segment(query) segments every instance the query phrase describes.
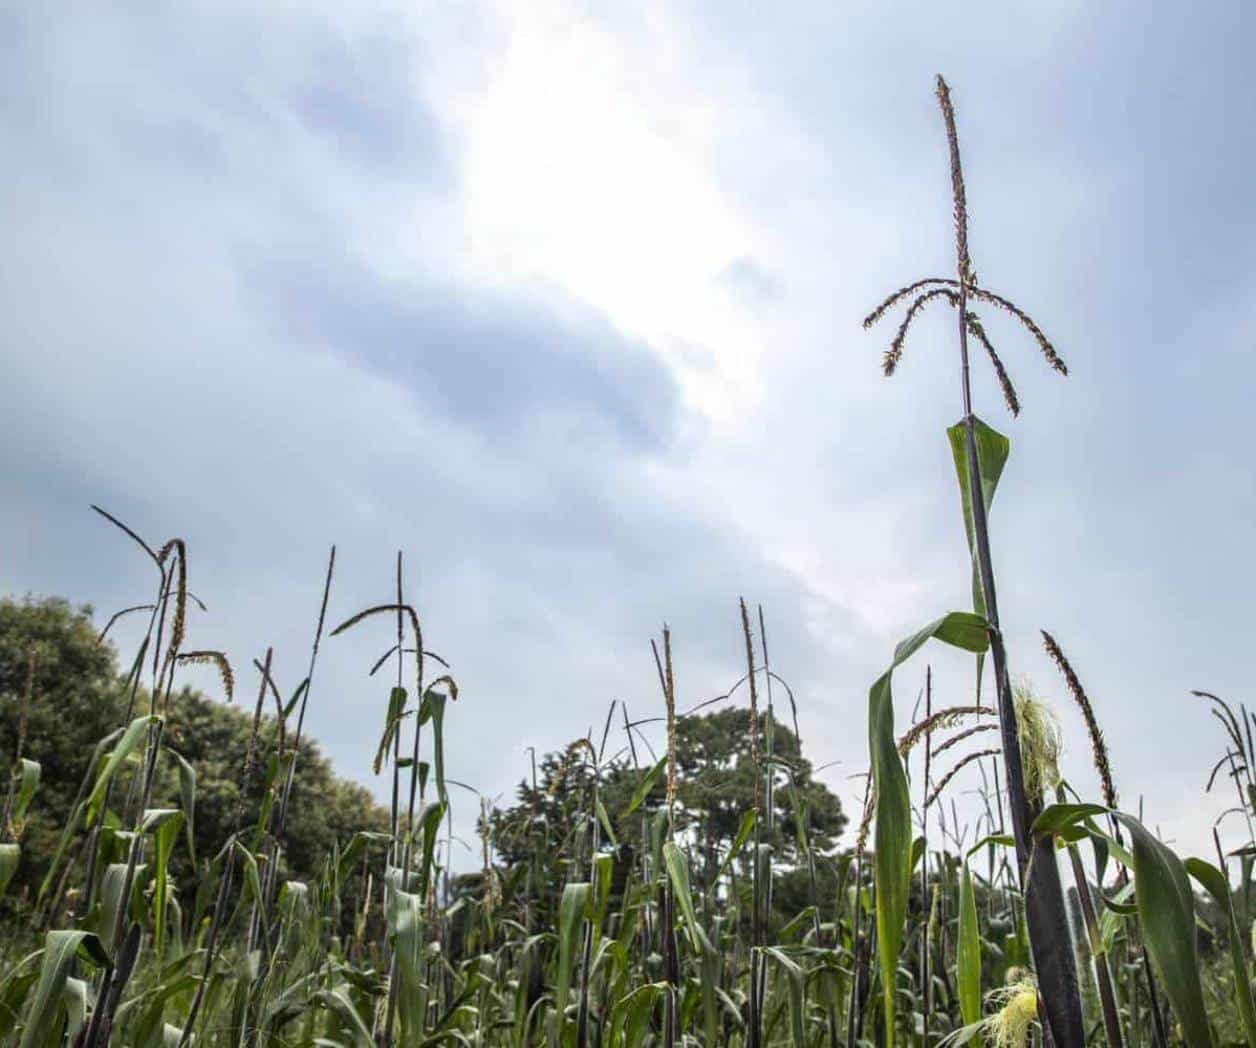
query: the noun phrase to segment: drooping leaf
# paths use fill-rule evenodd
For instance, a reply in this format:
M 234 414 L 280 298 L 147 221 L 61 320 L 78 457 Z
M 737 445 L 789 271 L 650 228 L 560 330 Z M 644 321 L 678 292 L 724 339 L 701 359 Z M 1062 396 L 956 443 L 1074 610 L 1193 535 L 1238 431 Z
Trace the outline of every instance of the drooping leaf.
M 1243 945 L 1243 936 L 1238 921 L 1228 880 L 1221 870 L 1198 858 L 1188 858 L 1184 863 L 1187 873 L 1207 890 L 1226 915 L 1229 927 L 1228 934 L 1236 1003 L 1243 1022 L 1249 1048 L 1256 1048 L 1256 1005 L 1253 1000 L 1247 962 Z
M 430 704 L 431 715 L 433 727 L 433 750 L 434 756 L 433 769 L 438 797 L 442 804 L 448 803 L 444 765 L 444 720 L 448 697 L 440 691 L 429 689 L 425 695 L 425 704 Z
M 617 848 L 620 846 L 612 824 L 603 802 L 599 796 L 596 803 L 596 810 L 599 822 L 609 841 L 612 847 Z
M 65 1035 L 68 1043 L 75 1044 L 86 1023 L 88 1012 L 88 985 L 82 978 L 68 977 L 65 982 L 65 987 L 63 993 L 67 1016 Z
M 897 645 L 891 667 L 873 684 L 869 694 L 869 739 L 873 779 L 875 824 L 874 833 L 874 875 L 877 892 L 876 923 L 883 998 L 886 1047 L 893 1046 L 896 974 L 907 908 L 913 838 L 910 799 L 904 766 L 897 747 L 891 682 L 893 671 L 932 637 L 968 651 L 981 652 L 988 646 L 988 623 L 974 613 L 954 612 L 939 618 Z
M 805 980 L 803 971 L 797 963 L 776 947 L 765 947 L 763 953 L 774 960 L 786 976 L 789 995 L 789 1008 L 793 1048 L 806 1048 L 807 1043 L 804 1012 L 805 1000 Z
M 41 775 L 41 765 L 35 761 L 23 758 L 20 761 L 20 770 L 16 770 L 17 784 L 10 816 L 11 825 L 18 828 L 22 825 L 26 813 L 38 787 Z
M 655 783 L 665 767 L 667 762 L 667 756 L 663 755 L 643 776 L 634 792 L 630 801 L 621 813 L 621 817 L 627 817 L 639 808 L 651 791 Z
M 180 801 L 184 817 L 184 823 L 190 863 L 195 867 L 196 859 L 194 827 L 197 785 L 196 769 L 180 754 L 172 750 L 168 750 L 176 760 L 180 789 Z
M 1102 805 L 1081 803 L 1056 803 L 1045 807 L 1032 824 L 1031 831 L 1032 835 L 1052 835 L 1059 834 L 1093 816 L 1104 814 L 1109 810 Z
M 341 1026 L 349 1036 L 354 1048 L 374 1048 L 375 1043 L 370 1028 L 359 1013 L 346 991 L 341 987 L 333 989 L 320 990 L 313 994 L 313 998 L 337 1018 Z
M 100 806 L 109 783 L 121 765 L 142 741 L 149 727 L 162 719 L 154 715 L 135 718 L 127 727 L 102 767 L 87 803 L 87 823 L 92 826 L 100 814 Z
M 385 726 L 372 765 L 374 773 L 378 775 L 387 761 L 393 742 L 401 721 L 405 715 L 407 696 L 405 688 L 395 687 L 390 690 Z
M 1204 1048 L 1212 1043 L 1199 974 L 1200 968 L 1196 945 L 1194 901 L 1185 869 L 1177 855 L 1148 831 L 1137 819 L 1122 813 L 1115 816 L 1131 833 L 1135 892 L 1139 918 L 1147 950 L 1183 1031 L 1187 1044 L 1195 1048 Z
M 98 937 L 90 932 L 78 930 L 58 930 L 47 932 L 42 965 L 20 1044 L 22 1048 L 32 1048 L 43 1043 L 50 1033 L 62 1001 L 67 979 L 74 961 L 80 959 L 97 966 L 104 966 L 110 960 Z
M 716 876 L 716 880 L 720 879 L 745 845 L 753 830 L 755 824 L 756 816 L 752 808 L 743 813 L 737 834 L 721 862 Z

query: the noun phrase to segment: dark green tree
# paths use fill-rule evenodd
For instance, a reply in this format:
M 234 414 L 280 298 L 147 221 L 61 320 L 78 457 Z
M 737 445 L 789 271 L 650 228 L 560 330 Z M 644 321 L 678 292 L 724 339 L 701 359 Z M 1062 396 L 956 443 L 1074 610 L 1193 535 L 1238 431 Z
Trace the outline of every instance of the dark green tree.
M 531 779 L 520 782 L 514 806 L 494 813 L 489 834 L 497 858 L 508 871 L 523 863 L 529 868 L 522 900 L 548 914 L 574 862 L 578 878 L 589 853 L 595 814 L 591 795 L 597 773 L 582 748 L 547 754 L 538 764 L 535 784 Z M 677 721 L 677 833 L 682 838 L 690 831 L 703 884 L 709 884 L 736 836 L 744 814 L 752 808 L 755 776 L 751 759 L 748 709 L 734 707 Z M 815 778 L 793 732 L 778 721 L 773 728 L 773 750 L 776 764 L 772 831 L 763 826 L 762 840 L 773 847 L 774 862 L 782 868 L 801 867 L 806 858 L 799 854 L 796 813 L 799 809 L 813 851 L 821 857 L 833 851 L 846 823 L 839 798 Z M 622 757 L 602 768 L 597 791 L 619 841 L 642 846 L 642 821 L 665 805 L 666 781 L 660 773 L 641 807 L 628 818 L 622 816 L 646 772 Z M 810 883 L 804 872 L 789 878 L 790 887 Z M 822 900 L 832 895 L 831 874 L 820 887 Z M 766 728 L 766 715 L 761 715 L 761 733 Z
M 0 791 L 8 783 L 23 718 L 27 728 L 22 754 L 42 765 L 41 782 L 22 832 L 23 860 L 5 901 L 14 906 L 22 889 L 36 887 L 43 876 L 98 740 L 123 725 L 127 696 L 114 647 L 98 641 L 89 606 L 76 609 L 60 598 L 14 600 L 0 598 Z M 193 766 L 197 778 L 194 836 L 198 859 L 210 858 L 222 845 L 242 811 L 255 817 L 264 789 L 262 763 L 246 781 L 242 773 L 252 722 L 252 710 L 211 699 L 189 687 L 174 693 L 167 714 L 167 743 Z M 336 839 L 343 843 L 357 830 L 386 830 L 389 818 L 364 788 L 337 778 L 316 744 L 306 738 L 302 743 L 285 836 L 284 876 L 299 879 L 313 878 Z M 154 806 L 182 806 L 174 766 L 164 769 Z M 172 858 L 172 874 L 186 886 L 196 877 L 185 846 L 178 847 Z M 273 747 L 276 731 L 275 719 L 264 716 L 257 748 L 262 753 Z M 136 712 L 148 711 L 148 695 L 139 695 Z M 119 788 L 115 800 L 119 805 L 127 792 Z M 26 677 L 34 659 L 28 697 Z
M 700 853 L 709 876 L 734 839 L 744 813 L 753 807 L 755 772 L 751 757 L 749 709 L 742 707 L 730 707 L 712 714 L 681 719 L 677 725 L 678 799 L 682 812 L 680 827 L 698 826 Z M 772 847 L 775 862 L 792 866 L 804 861 L 798 853 L 796 812 L 800 809 L 812 849 L 818 854 L 831 853 L 847 822 L 839 800 L 824 784 L 813 779 L 811 763 L 802 756 L 797 735 L 777 720 L 773 725 L 773 752 L 776 762 L 772 830 L 768 832 L 766 811 L 760 839 Z M 766 716 L 761 714 L 759 752 L 765 753 Z

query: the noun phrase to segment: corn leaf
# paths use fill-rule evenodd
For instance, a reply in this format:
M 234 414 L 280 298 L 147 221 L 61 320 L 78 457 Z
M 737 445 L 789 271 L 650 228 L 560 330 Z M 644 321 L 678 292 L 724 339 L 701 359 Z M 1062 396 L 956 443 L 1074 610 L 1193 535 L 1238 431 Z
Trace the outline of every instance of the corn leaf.
M 957 954 L 957 977 L 959 1001 L 963 1021 L 966 1025 L 978 1022 L 981 1018 L 981 949 L 977 910 L 971 872 L 968 863 L 963 863 L 959 888 L 959 902 Z
M 589 882 L 576 882 L 565 885 L 560 901 L 559 914 L 559 959 L 555 992 L 555 1022 L 553 1044 L 558 1045 L 564 1020 L 566 1007 L 571 985 L 574 961 L 579 946 L 584 917 L 591 888 Z
M 663 851 L 664 860 L 675 898 L 679 904 L 685 920 L 686 934 L 695 953 L 700 955 L 702 947 L 697 920 L 691 893 L 688 861 L 686 855 L 674 842 L 669 840 L 664 844 Z
M 907 909 L 913 840 L 910 799 L 906 777 L 895 734 L 891 679 L 894 670 L 932 638 L 969 651 L 982 652 L 988 645 L 987 622 L 974 613 L 953 612 L 934 621 L 897 645 L 891 665 L 869 690 L 869 738 L 875 798 L 875 851 L 874 874 L 877 892 L 876 924 L 883 997 L 886 1048 L 893 1045 L 896 973 Z
M 1148 952 L 1183 1031 L 1186 1043 L 1194 1048 L 1204 1048 L 1212 1043 L 1199 975 L 1200 967 L 1196 946 L 1194 901 L 1185 869 L 1177 855 L 1155 837 L 1135 818 L 1122 813 L 1115 815 L 1131 832 L 1135 892 L 1139 918 Z
M 0 844 L 0 898 L 2 898 L 8 885 L 16 873 L 20 862 L 21 852 L 20 846 L 14 842 Z
M 41 775 L 41 765 L 35 761 L 23 758 L 20 761 L 20 770 L 16 772 L 18 781 L 10 814 L 11 825 L 20 827 L 30 804 L 38 787 Z
M 963 515 L 971 562 L 971 584 L 974 612 L 984 618 L 986 614 L 984 592 L 981 583 L 975 542 L 966 437 L 967 427 L 962 421 L 947 429 L 960 490 Z M 973 427 L 978 460 L 982 498 L 987 515 L 992 504 L 996 488 L 1010 451 L 1010 440 L 974 416 Z M 976 694 L 980 696 L 984 653 L 978 653 L 976 663 Z
M 101 805 L 108 785 L 121 765 L 142 741 L 148 728 L 162 719 L 157 716 L 143 716 L 133 720 L 126 728 L 121 738 L 110 754 L 99 774 L 92 792 L 87 801 L 87 824 L 92 826 L 99 817 Z
M 1249 1048 L 1256 1048 L 1256 1008 L 1253 1001 L 1247 963 L 1243 947 L 1243 937 L 1235 911 L 1228 880 L 1221 870 L 1198 858 L 1189 858 L 1184 863 L 1187 873 L 1202 885 L 1218 904 L 1228 921 L 1228 935 L 1234 983 L 1234 993 L 1239 1012 L 1243 1022 Z
M 30 1048 L 43 1043 L 50 1032 L 63 1000 L 67 980 L 75 960 L 80 959 L 99 966 L 107 965 L 109 958 L 99 938 L 90 932 L 78 930 L 58 930 L 47 933 L 39 980 L 36 986 L 20 1044 L 21 1048 Z

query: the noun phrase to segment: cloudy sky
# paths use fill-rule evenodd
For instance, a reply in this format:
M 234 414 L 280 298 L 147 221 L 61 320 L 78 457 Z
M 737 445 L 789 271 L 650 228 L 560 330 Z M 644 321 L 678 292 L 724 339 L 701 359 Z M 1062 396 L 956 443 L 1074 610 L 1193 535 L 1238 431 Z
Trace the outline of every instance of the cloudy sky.
M 449 726 L 450 771 L 490 795 L 508 794 L 528 764 L 525 747 L 556 748 L 598 723 L 614 698 L 642 717 L 662 708 L 647 642 L 670 622 L 682 704 L 718 695 L 742 671 L 737 596 L 764 604 L 774 665 L 796 690 L 806 748 L 847 799 L 866 764 L 866 692 L 901 636 L 969 598 L 966 549 L 944 430 L 961 411 L 951 321 L 943 311 L 921 320 L 893 381 L 877 368 L 891 329 L 864 333 L 859 319 L 892 287 L 953 268 L 947 160 L 931 79 L 942 71 L 954 87 L 967 170 L 976 271 L 1039 318 L 1073 370 L 1067 381 L 1049 371 L 1022 332 L 994 316 L 987 324 L 1022 393 L 1022 418 L 1008 419 L 984 362 L 976 370 L 977 409 L 1014 440 L 991 526 L 1011 660 L 1060 705 L 1070 778 L 1093 793 L 1085 734 L 1036 641 L 1039 626 L 1054 631 L 1088 686 L 1109 739 L 1122 800 L 1189 849 L 1228 801 L 1202 793 L 1223 737 L 1189 688 L 1250 700 L 1255 506 L 1251 400 L 1256 371 L 1256 70 L 1248 53 L 1256 18 L 1242 2 L 1187 9 L 1128 4 L 953 5 L 841 4 L 614 4 L 537 0 L 524 4 L 8 4 L 0 15 L 0 352 L 0 592 L 61 594 L 105 612 L 148 598 L 151 568 L 87 507 L 98 501 L 152 539 L 186 538 L 193 586 L 210 608 L 193 619 L 189 643 L 227 649 L 240 672 L 271 644 L 281 684 L 302 676 L 329 546 L 339 545 L 331 619 L 390 598 L 395 551 L 405 550 L 407 592 L 463 688 Z M 387 683 L 365 675 L 390 626 L 326 643 L 309 723 L 341 771 L 367 781 Z M 968 697 L 969 664 L 937 651 L 939 703 Z M 922 657 L 899 676 L 901 720 L 924 676 Z

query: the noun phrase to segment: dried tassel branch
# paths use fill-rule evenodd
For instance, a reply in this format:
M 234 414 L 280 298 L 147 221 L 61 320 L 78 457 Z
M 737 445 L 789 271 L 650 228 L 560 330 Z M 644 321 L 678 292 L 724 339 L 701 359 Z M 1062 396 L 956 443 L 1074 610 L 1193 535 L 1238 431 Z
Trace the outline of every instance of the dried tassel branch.
M 932 732 L 945 730 L 956 725 L 959 721 L 968 716 L 993 716 L 996 712 L 989 707 L 975 705 L 946 707 L 913 725 L 911 729 L 899 739 L 898 748 L 900 756 L 905 757 L 920 740 Z
M 1042 629 L 1041 633 L 1046 651 L 1064 678 L 1069 691 L 1080 709 L 1091 740 L 1094 764 L 1100 779 L 1105 804 L 1112 809 L 1118 808 L 1118 798 L 1113 779 L 1107 744 L 1099 725 L 1092 705 L 1080 681 L 1068 660 L 1051 634 Z
M 216 667 L 229 703 L 233 701 L 235 680 L 233 671 L 228 659 L 223 652 L 211 650 L 202 650 L 180 653 L 177 657 L 177 661 L 181 663 L 196 664 L 211 664 Z
M 909 327 L 921 309 L 926 305 L 940 297 L 953 298 L 953 294 L 946 288 L 936 288 L 920 295 L 910 305 L 895 335 L 890 347 L 884 354 L 882 367 L 884 375 L 888 377 L 893 375 L 901 359 L 903 347 Z
M 977 315 L 971 311 L 967 311 L 965 319 L 968 330 L 984 347 L 995 371 L 1009 412 L 1016 418 L 1020 412 L 1019 399 L 1006 370 Z
M 954 777 L 965 767 L 971 763 L 986 757 L 992 757 L 1001 755 L 1001 749 L 988 749 L 969 754 L 946 774 L 925 801 L 925 808 L 930 807 L 946 788 Z

